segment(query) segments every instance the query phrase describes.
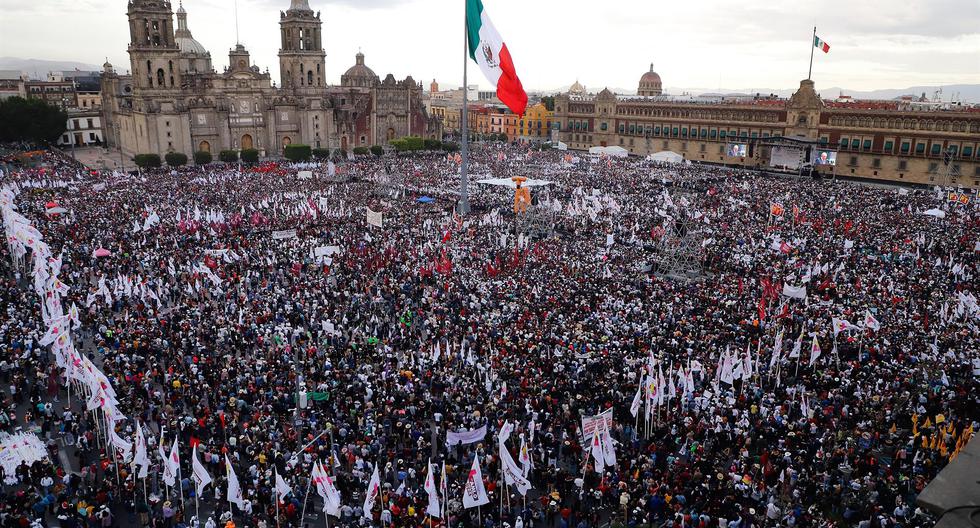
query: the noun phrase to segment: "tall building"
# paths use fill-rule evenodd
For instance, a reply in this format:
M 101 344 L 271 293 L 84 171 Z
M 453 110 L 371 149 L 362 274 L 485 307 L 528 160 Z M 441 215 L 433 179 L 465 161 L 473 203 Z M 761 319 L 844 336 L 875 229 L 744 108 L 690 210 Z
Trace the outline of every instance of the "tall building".
M 341 86 L 327 85 L 320 13 L 310 9 L 309 0 L 291 0 L 288 10 L 279 13 L 280 45 L 279 55 L 280 78 L 278 87 L 268 73 L 252 63 L 247 47 L 239 42 L 228 51 L 228 65 L 219 73 L 213 69 L 211 54 L 193 37 L 183 5 L 178 6 L 176 30 L 169 0 L 129 0 L 127 12 L 130 32 L 130 75 L 121 75 L 107 62 L 102 73 L 102 105 L 108 145 L 120 148 L 127 157 L 142 153 L 183 152 L 258 149 L 263 156 L 280 153 L 287 144 L 302 143 L 317 148 L 345 149 L 382 144 L 407 134 L 441 139 L 441 122 L 428 116 L 421 101 L 422 87 L 410 77 L 398 82 L 390 75 L 382 82 L 364 63 L 364 56 L 358 52 L 355 65 L 342 78 Z
M 812 163 L 820 173 L 924 184 L 946 184 L 980 187 L 980 108 L 947 104 L 906 101 L 834 101 L 821 98 L 810 79 L 801 81 L 799 89 L 788 99 L 765 96 L 664 96 L 660 77 L 652 68 L 640 77 L 638 95 L 617 95 L 606 89 L 590 95 L 576 82 L 573 89 L 556 97 L 554 118 L 560 139 L 572 149 L 585 150 L 593 146 L 621 146 L 636 156 L 674 150 L 690 160 L 727 165 L 794 169 Z

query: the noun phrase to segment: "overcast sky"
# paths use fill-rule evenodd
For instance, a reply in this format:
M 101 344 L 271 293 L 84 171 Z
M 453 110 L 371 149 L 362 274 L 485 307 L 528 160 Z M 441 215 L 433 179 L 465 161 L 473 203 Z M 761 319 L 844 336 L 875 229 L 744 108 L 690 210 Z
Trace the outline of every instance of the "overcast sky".
M 640 75 L 653 63 L 668 88 L 732 89 L 793 88 L 806 77 L 812 29 L 832 46 L 829 55 L 817 51 L 812 72 L 818 87 L 842 86 L 856 90 L 980 82 L 980 5 L 977 0 L 830 0 L 768 0 L 655 2 L 651 0 L 484 0 L 484 5 L 511 51 L 519 75 L 528 90 L 565 87 L 577 79 L 591 90 L 607 86 L 635 90 Z M 354 61 L 354 54 L 362 48 L 368 65 L 382 77 L 390 72 L 400 79 L 410 74 L 417 80 L 458 85 L 462 82 L 463 0 L 309 0 L 324 22 L 327 79 L 334 84 Z M 73 60 L 100 65 L 107 57 L 121 72 L 129 69 L 126 2 L 121 0 L 0 0 L 0 54 L 23 58 Z M 238 0 L 240 41 L 251 51 L 254 64 L 269 69 L 278 82 L 279 10 L 288 8 L 289 0 Z M 235 42 L 235 0 L 184 0 L 193 36 L 212 52 L 213 64 L 219 72 L 227 63 L 227 51 Z M 469 76 L 487 87 L 474 63 Z

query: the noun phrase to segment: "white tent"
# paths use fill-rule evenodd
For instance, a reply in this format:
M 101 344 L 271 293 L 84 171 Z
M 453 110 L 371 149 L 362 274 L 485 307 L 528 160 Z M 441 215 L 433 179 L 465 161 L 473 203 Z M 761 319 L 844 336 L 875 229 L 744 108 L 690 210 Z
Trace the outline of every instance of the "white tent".
M 568 149 L 567 144 L 564 143 L 560 141 L 554 146 L 556 150 L 564 151 Z
M 653 161 L 671 163 L 690 163 L 690 160 L 685 160 L 683 155 L 672 151 L 661 151 L 650 155 L 645 159 L 648 161 Z
M 601 146 L 594 146 L 589 149 L 589 153 L 592 155 L 600 155 L 604 154 L 611 157 L 628 157 L 628 151 L 622 147 L 616 146 L 603 147 Z

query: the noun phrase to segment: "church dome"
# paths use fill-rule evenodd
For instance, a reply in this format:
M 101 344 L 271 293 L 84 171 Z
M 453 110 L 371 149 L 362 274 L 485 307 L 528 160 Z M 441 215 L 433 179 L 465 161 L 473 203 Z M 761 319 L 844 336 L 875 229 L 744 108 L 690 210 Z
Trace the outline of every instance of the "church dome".
M 585 87 L 576 80 L 571 86 L 568 91 L 569 94 L 575 94 L 579 95 L 585 93 Z
M 649 71 L 646 72 L 641 76 L 637 92 L 641 96 L 655 96 L 663 94 L 661 77 L 654 70 L 651 62 Z
M 356 60 L 355 65 L 348 69 L 341 77 L 341 85 L 347 87 L 371 87 L 377 84 L 379 78 L 370 68 L 365 65 L 364 60 L 364 54 L 359 52 L 356 56 Z
M 202 44 L 192 37 L 175 37 L 175 40 L 179 48 L 182 53 L 190 53 L 203 55 L 207 53 L 207 51 Z
M 200 55 L 204 55 L 208 53 L 206 49 L 201 43 L 194 39 L 187 25 L 187 13 L 181 2 L 177 11 L 177 28 L 174 34 L 175 40 L 181 52 Z

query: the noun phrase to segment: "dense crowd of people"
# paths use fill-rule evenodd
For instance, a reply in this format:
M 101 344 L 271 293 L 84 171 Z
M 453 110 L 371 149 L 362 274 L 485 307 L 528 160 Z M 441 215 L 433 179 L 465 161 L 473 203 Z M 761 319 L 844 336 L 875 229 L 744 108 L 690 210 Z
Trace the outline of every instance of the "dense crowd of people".
M 108 422 L 85 388 L 72 382 L 42 339 L 48 329 L 32 281 L 31 261 L 0 249 L 0 369 L 4 433 L 35 432 L 49 451 L 46 460 L 4 472 L 0 519 L 4 526 L 393 526 L 576 527 L 929 526 L 936 520 L 916 507 L 915 497 L 973 435 L 980 417 L 975 379 L 980 367 L 976 290 L 980 245 L 980 208 L 956 204 L 937 192 L 774 177 L 722 167 L 654 164 L 640 159 L 597 158 L 484 144 L 471 152 L 471 173 L 481 178 L 521 176 L 554 183 L 533 189 L 532 215 L 550 225 L 550 236 L 532 236 L 511 210 L 512 190 L 471 183 L 471 212 L 456 215 L 459 164 L 453 156 L 363 157 L 330 164 L 183 167 L 124 174 L 90 171 L 51 151 L 31 166 L 8 168 L 0 184 L 17 196 L 14 205 L 59 257 L 66 306 L 78 307 L 75 347 L 107 375 L 125 419 Z M 504 448 L 521 459 L 531 490 L 505 485 L 498 434 L 513 427 Z M 145 479 L 108 436 L 134 441 L 140 424 L 152 463 Z M 694 280 L 676 280 L 663 274 L 666 254 L 693 245 Z M 342 498 L 336 516 L 327 516 L 311 475 L 322 464 Z M 465 509 L 462 497 L 476 459 L 490 503 Z M 611 413 L 598 456 L 583 422 Z M 181 462 L 176 486 L 166 486 L 162 475 L 175 441 Z M 447 434 L 485 427 L 487 432 L 472 442 L 447 446 Z M 428 515 L 427 476 L 439 482 L 439 516 Z M 230 504 L 227 459 L 242 491 L 242 502 Z M 382 488 L 367 512 L 364 499 L 376 467 Z M 214 480 L 198 495 L 193 456 Z

